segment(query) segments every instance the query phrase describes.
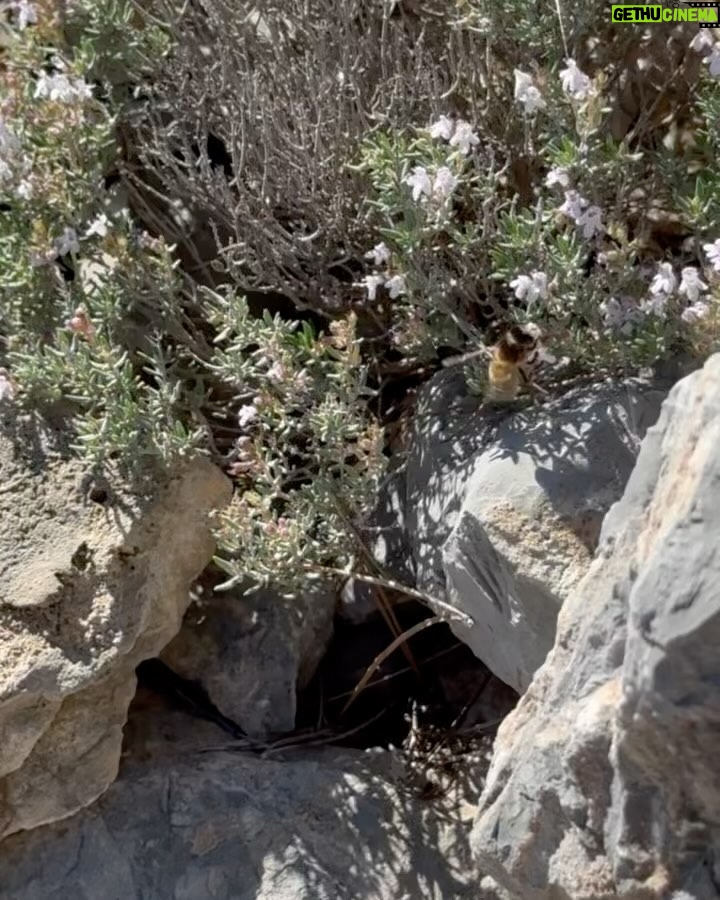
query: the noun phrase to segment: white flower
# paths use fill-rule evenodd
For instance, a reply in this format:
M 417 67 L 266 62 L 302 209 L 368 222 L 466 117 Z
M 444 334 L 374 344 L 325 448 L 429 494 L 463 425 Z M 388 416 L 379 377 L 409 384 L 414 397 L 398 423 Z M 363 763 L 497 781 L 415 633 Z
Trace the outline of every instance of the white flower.
M 373 302 L 376 298 L 378 288 L 382 286 L 385 282 L 385 277 L 375 274 L 370 275 L 366 275 L 360 285 L 365 287 L 367 291 L 368 299 Z
M 18 184 L 15 190 L 15 194 L 19 199 L 26 200 L 32 199 L 34 192 L 33 183 L 28 179 L 22 179 Z
M 716 272 L 720 272 L 720 238 L 711 243 L 707 243 L 703 245 L 704 250 L 712 267 Z
M 6 368 L 0 368 L 0 401 L 10 401 L 14 399 L 16 391 L 15 382 Z
M 64 256 L 70 253 L 79 253 L 80 249 L 76 231 L 70 227 L 66 227 L 61 236 L 55 239 L 54 246 L 56 252 L 58 256 Z
M 585 210 L 576 221 L 577 225 L 582 229 L 583 237 L 589 239 L 597 234 L 601 234 L 604 230 L 601 219 L 602 215 L 601 209 L 597 206 L 593 205 Z
M 426 169 L 420 165 L 413 168 L 410 174 L 405 177 L 404 182 L 412 188 L 412 196 L 414 201 L 417 202 L 423 194 L 430 196 L 432 192 L 432 186 L 431 181 Z
M 389 264 L 391 254 L 389 249 L 385 243 L 382 242 L 375 245 L 372 250 L 368 251 L 365 255 L 365 259 L 372 259 L 375 266 L 378 267 Z
M 0 154 L 5 155 L 17 153 L 21 147 L 21 143 L 18 137 L 6 127 L 4 120 L 0 116 Z
M 705 62 L 708 66 L 710 75 L 715 78 L 720 77 L 720 48 L 714 46 L 709 56 L 705 60 Z
M 670 295 L 661 291 L 658 291 L 642 301 L 640 308 L 645 313 L 654 315 L 660 318 L 664 318 L 666 314 L 666 308 Z
M 651 283 L 650 288 L 650 293 L 655 296 L 663 295 L 667 295 L 666 298 L 674 292 L 677 286 L 677 281 L 670 263 L 665 262 L 658 265 L 658 270 Z
M 449 141 L 450 145 L 458 148 L 464 155 L 468 155 L 472 148 L 479 144 L 479 139 L 472 129 L 472 126 L 466 120 L 458 120 L 453 134 Z
M 89 237 L 95 235 L 102 237 L 106 236 L 109 230 L 110 222 L 106 214 L 101 213 L 90 225 L 85 233 L 85 237 Z
M 530 75 L 517 69 L 514 70 L 515 82 L 514 94 L 515 100 L 523 105 L 526 114 L 533 115 L 539 110 L 544 108 L 546 104 L 541 95 L 539 90 L 534 84 Z
M 545 180 L 546 187 L 551 187 L 557 184 L 566 189 L 569 188 L 570 182 L 570 178 L 567 169 L 560 167 L 553 167 L 548 173 Z
M 71 103 L 79 99 L 86 99 L 92 96 L 92 88 L 82 79 L 71 79 L 64 73 L 49 75 L 42 73 L 37 81 L 34 95 L 36 99 L 47 99 L 58 102 Z
M 440 202 L 447 200 L 457 186 L 458 180 L 447 166 L 443 166 L 438 169 L 434 179 L 432 191 L 433 198 Z
M 690 42 L 689 47 L 697 53 L 705 53 L 705 51 L 712 49 L 715 43 L 711 33 L 709 30 L 699 29 L 697 33 Z
M 63 74 L 57 74 L 50 76 L 43 72 L 39 77 L 37 81 L 34 95 L 36 99 L 45 99 L 66 101 L 73 98 L 73 94 L 69 79 Z
M 614 297 L 611 297 L 600 303 L 599 307 L 606 329 L 617 330 L 627 334 L 631 332 L 634 324 L 642 318 L 642 312 L 632 298 L 623 298 L 619 300 Z
M 557 357 L 541 344 L 538 344 L 534 353 L 534 359 L 536 362 L 548 365 L 554 365 L 558 362 Z
M 93 94 L 93 88 L 82 78 L 73 80 L 73 90 L 77 98 L 83 100 L 92 98 Z
M 268 379 L 275 382 L 282 382 L 287 376 L 287 371 L 283 363 L 276 360 L 267 372 Z
M 591 86 L 591 81 L 589 77 L 579 69 L 574 59 L 566 59 L 567 68 L 560 71 L 559 75 L 563 89 L 572 98 L 581 100 L 587 98 L 590 92 Z
M 28 25 L 37 23 L 37 11 L 35 5 L 27 0 L 18 0 L 13 5 L 17 17 L 19 30 L 24 30 Z
M 510 286 L 514 291 L 516 298 L 520 300 L 525 300 L 529 306 L 538 299 L 546 299 L 548 286 L 547 276 L 544 272 L 538 271 L 533 271 L 530 276 L 526 275 L 520 275 L 510 282 Z
M 439 138 L 449 141 L 452 136 L 455 129 L 455 122 L 445 115 L 441 115 L 438 120 L 431 125 L 428 130 L 431 137 L 436 139 Z
M 703 301 L 698 301 L 687 307 L 681 314 L 681 319 L 687 323 L 694 323 L 706 317 L 709 311 L 709 305 Z
M 695 266 L 684 267 L 681 271 L 681 280 L 678 292 L 681 295 L 685 296 L 690 303 L 696 303 L 700 298 L 703 291 L 707 289 L 707 285 L 701 280 L 699 271 Z
M 258 412 L 255 405 L 247 404 L 240 407 L 238 414 L 238 422 L 240 427 L 244 428 L 257 418 Z
M 565 191 L 564 202 L 558 209 L 558 211 L 576 223 L 581 219 L 583 212 L 590 202 L 581 196 L 577 191 L 573 190 Z
M 385 285 L 391 299 L 395 299 L 406 292 L 406 286 L 405 277 L 402 275 L 396 275 L 386 281 Z

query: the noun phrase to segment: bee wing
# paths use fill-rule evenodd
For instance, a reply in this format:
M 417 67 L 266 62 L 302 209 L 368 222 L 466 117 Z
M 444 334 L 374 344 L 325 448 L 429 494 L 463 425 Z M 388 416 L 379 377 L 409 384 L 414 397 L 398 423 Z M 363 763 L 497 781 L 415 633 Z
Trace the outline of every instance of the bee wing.
M 464 364 L 478 358 L 483 357 L 488 359 L 492 356 L 487 347 L 481 347 L 480 349 L 463 354 L 447 358 L 442 361 L 442 365 L 445 367 L 450 367 Z

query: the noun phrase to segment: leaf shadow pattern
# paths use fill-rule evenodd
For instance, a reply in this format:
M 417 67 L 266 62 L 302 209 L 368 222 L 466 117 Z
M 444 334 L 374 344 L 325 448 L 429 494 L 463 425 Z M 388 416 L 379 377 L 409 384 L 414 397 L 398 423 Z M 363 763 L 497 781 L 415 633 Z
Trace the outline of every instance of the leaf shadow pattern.
M 283 759 L 259 759 L 232 752 L 199 752 L 185 749 L 170 758 L 161 755 L 153 765 L 135 758 L 125 762 L 120 777 L 94 805 L 68 820 L 9 837 L 0 846 L 0 897 L 4 900 L 35 900 L 65 897 L 105 897 L 126 900 L 204 900 L 209 897 L 237 900 L 397 900 L 421 897 L 442 900 L 472 896 L 467 823 L 452 821 L 388 778 L 387 754 L 348 753 L 327 749 L 295 753 Z
M 510 459 L 517 464 L 524 455 L 533 466 L 535 479 L 556 513 L 563 518 L 577 512 L 579 496 L 584 495 L 593 503 L 597 503 L 606 508 L 620 497 L 635 464 L 640 444 L 647 430 L 657 420 L 666 392 L 659 385 L 640 379 L 612 379 L 599 384 L 574 389 L 540 407 L 510 416 L 498 427 L 488 459 Z
M 419 401 L 412 442 L 407 457 L 404 500 L 406 533 L 420 584 L 427 591 L 443 592 L 442 549 L 458 520 L 471 479 L 484 461 L 509 460 L 507 478 L 512 479 L 513 466 L 531 466 L 534 478 L 555 514 L 574 530 L 591 552 L 595 549 L 603 516 L 611 504 L 619 499 L 635 463 L 639 445 L 648 427 L 657 420 L 667 385 L 644 379 L 610 379 L 602 383 L 578 386 L 537 406 L 527 407 L 488 408 L 468 394 L 461 372 L 441 372 L 428 384 Z M 582 497 L 587 498 L 587 509 L 582 511 Z

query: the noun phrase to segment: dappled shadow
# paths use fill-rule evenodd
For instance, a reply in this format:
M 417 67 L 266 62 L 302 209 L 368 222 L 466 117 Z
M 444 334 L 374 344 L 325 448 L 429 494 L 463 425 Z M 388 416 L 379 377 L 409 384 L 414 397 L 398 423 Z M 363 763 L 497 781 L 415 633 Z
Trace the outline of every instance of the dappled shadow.
M 456 522 L 462 506 L 466 486 L 477 465 L 477 458 L 489 445 L 499 425 L 508 415 L 508 411 L 483 409 L 479 398 L 468 395 L 464 377 L 461 372 L 449 370 L 438 373 L 422 392 L 413 425 L 413 436 L 407 458 L 406 493 L 406 526 L 419 580 L 427 590 L 443 590 L 441 550 Z
M 469 826 L 412 794 L 389 775 L 389 756 L 384 753 L 363 753 L 325 749 L 266 759 L 214 748 L 207 732 L 187 736 L 180 747 L 166 739 L 171 725 L 155 722 L 156 736 L 132 752 L 123 765 L 118 781 L 89 809 L 64 822 L 11 836 L 0 845 L 0 896 L 4 900 L 52 900 L 71 896 L 200 900 L 210 897 L 238 900 L 304 900 L 399 900 L 419 897 L 445 900 L 473 896 L 467 834 Z
M 489 407 L 467 393 L 462 373 L 444 372 L 436 376 L 421 395 L 407 467 L 407 526 L 419 573 L 425 584 L 442 591 L 442 547 L 453 529 L 466 497 L 469 482 L 483 458 L 489 464 L 500 459 L 531 468 L 533 477 L 552 508 L 590 551 L 596 546 L 604 511 L 620 496 L 634 466 L 645 430 L 656 421 L 666 392 L 667 382 L 621 379 L 577 386 L 541 403 L 522 402 L 502 408 Z M 579 497 L 589 498 L 585 514 L 578 506 Z M 512 464 L 506 476 L 513 479 Z M 518 474 L 519 483 L 529 476 Z
M 651 383 L 634 380 L 614 380 L 599 384 L 580 387 L 541 406 L 509 416 L 497 429 L 488 459 L 509 459 L 517 463 L 522 455 L 531 460 L 535 468 L 535 479 L 559 516 L 577 511 L 578 485 L 586 497 L 601 497 L 609 491 L 618 496 L 634 468 L 640 444 L 647 430 L 657 419 L 665 394 Z
M 0 437 L 10 442 L 16 460 L 29 469 L 32 474 L 40 474 L 52 459 L 69 459 L 73 455 L 71 447 L 72 437 L 67 412 L 61 404 L 48 408 L 44 416 L 37 412 L 20 413 L 13 407 L 4 406 L 0 402 Z

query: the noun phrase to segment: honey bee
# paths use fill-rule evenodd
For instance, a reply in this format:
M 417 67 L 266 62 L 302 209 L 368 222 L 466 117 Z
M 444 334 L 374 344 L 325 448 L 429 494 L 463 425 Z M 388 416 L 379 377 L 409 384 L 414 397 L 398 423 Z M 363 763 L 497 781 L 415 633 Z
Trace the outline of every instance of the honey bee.
M 538 326 L 530 323 L 524 325 L 514 324 L 507 328 L 495 345 L 442 361 L 445 366 L 462 364 L 483 356 L 488 360 L 487 377 L 488 386 L 485 395 L 486 401 L 493 403 L 503 403 L 510 402 L 516 398 L 524 386 L 532 386 L 539 389 L 531 380 L 532 369 L 538 360 L 542 334 Z

